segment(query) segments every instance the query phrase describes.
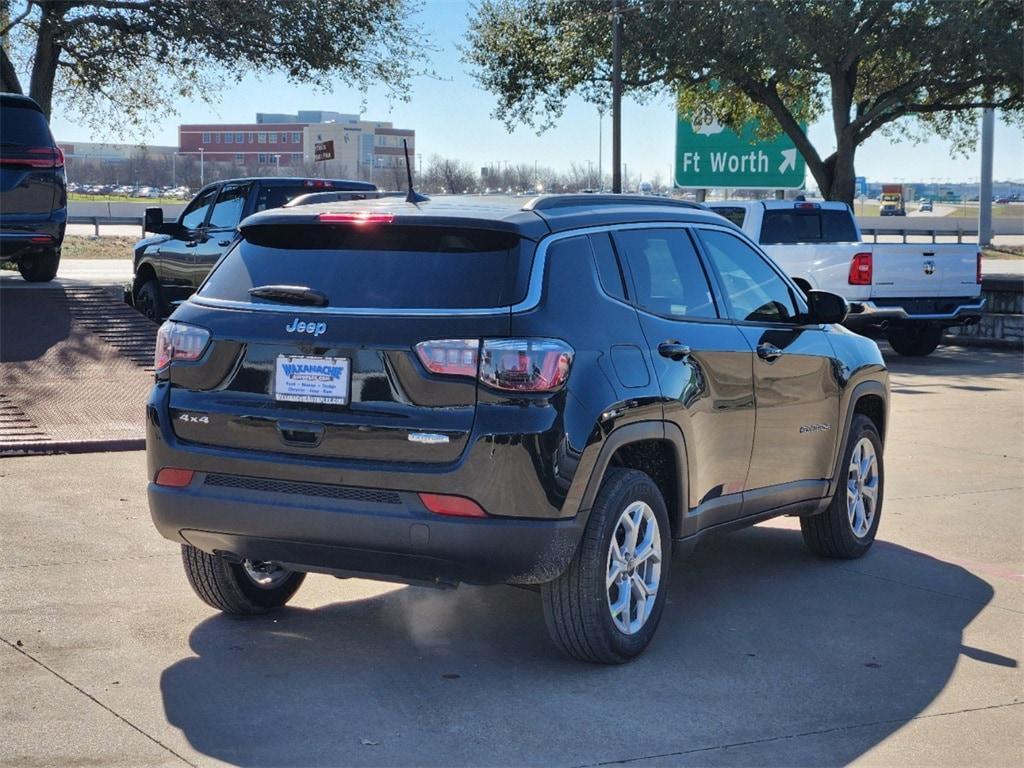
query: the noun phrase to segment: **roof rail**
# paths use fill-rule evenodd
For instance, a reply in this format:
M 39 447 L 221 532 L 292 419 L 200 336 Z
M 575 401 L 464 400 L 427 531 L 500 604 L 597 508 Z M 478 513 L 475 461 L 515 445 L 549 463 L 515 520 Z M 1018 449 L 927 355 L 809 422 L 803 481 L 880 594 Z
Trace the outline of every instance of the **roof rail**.
M 580 194 L 545 195 L 532 198 L 523 206 L 522 211 L 540 211 L 574 207 L 625 205 L 660 206 L 705 210 L 705 206 L 693 202 L 676 199 L 645 195 L 586 193 Z

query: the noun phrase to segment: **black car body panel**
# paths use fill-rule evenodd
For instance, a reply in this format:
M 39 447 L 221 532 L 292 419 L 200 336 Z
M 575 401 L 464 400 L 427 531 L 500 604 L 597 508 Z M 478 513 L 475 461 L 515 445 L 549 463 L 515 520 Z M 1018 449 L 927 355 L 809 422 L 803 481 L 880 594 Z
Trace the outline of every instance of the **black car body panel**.
M 611 466 L 639 467 L 656 479 L 669 507 L 673 538 L 681 543 L 778 514 L 815 514 L 825 507 L 839 479 L 839 458 L 854 411 L 870 413 L 884 435 L 889 378 L 876 344 L 839 327 L 812 322 L 800 292 L 734 225 L 700 208 L 585 197 L 575 201 L 523 206 L 521 201 L 438 199 L 417 206 L 387 199 L 346 204 L 344 210 L 379 215 L 379 232 L 438 227 L 448 236 L 485 231 L 518 235 L 520 259 L 506 262 L 513 279 L 503 306 L 438 306 L 375 306 L 370 284 L 364 305 L 287 306 L 246 296 L 243 287 L 218 285 L 220 270 L 235 277 L 230 261 L 260 260 L 274 229 L 307 228 L 311 241 L 325 237 L 323 220 L 331 205 L 272 210 L 252 216 L 241 226 L 242 241 L 197 295 L 176 309 L 172 321 L 208 330 L 213 339 L 200 359 L 160 370 L 148 406 L 147 442 L 151 512 L 163 535 L 227 557 L 277 560 L 298 569 L 442 582 L 543 582 L 557 577 L 572 558 L 603 477 Z M 549 393 L 502 392 L 471 377 L 440 377 L 425 368 L 414 347 L 427 339 L 553 339 L 572 347 L 573 359 L 566 386 Z M 276 359 L 299 356 L 351 360 L 352 388 L 346 405 L 311 405 L 276 400 L 272 378 Z M 736 287 L 742 259 L 752 260 L 779 294 L 752 312 L 738 315 L 751 286 Z M 484 519 L 449 518 L 428 511 L 418 499 L 421 492 L 470 498 L 488 514 Z M 152 482 L 167 467 L 195 470 L 187 488 L 167 488 Z M 666 267 L 665 253 L 690 264 L 692 281 L 651 274 Z M 313 281 L 316 273 L 296 250 L 284 275 Z M 435 281 L 458 283 L 462 273 L 441 270 Z M 325 276 L 318 288 L 330 295 L 333 283 Z M 316 326 L 316 336 L 295 332 Z
M 35 253 L 58 250 L 63 242 L 67 218 L 67 184 L 62 155 L 56 145 L 43 114 L 35 102 L 26 97 L 12 94 L 0 94 L 0 215 L 0 257 L 16 261 Z

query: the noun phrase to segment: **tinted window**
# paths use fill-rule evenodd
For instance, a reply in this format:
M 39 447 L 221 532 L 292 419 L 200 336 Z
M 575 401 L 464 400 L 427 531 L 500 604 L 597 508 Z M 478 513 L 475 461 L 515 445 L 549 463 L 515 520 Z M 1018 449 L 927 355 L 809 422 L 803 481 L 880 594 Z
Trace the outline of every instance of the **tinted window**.
M 798 311 L 788 285 L 760 254 L 737 237 L 721 231 L 702 229 L 701 234 L 710 260 L 720 275 L 723 289 L 734 319 L 755 322 L 788 322 L 797 317 Z
M 783 244 L 825 242 L 856 242 L 857 236 L 852 217 L 848 211 L 834 210 L 770 210 L 765 212 L 760 239 L 761 244 Z
M 6 147 L 18 145 L 23 146 L 52 146 L 53 142 L 46 120 L 42 113 L 31 107 L 22 106 L 13 101 L 4 100 L 0 109 L 0 144 Z
M 280 207 L 299 195 L 310 193 L 310 188 L 300 184 L 292 186 L 286 185 L 261 185 L 257 194 L 255 211 Z
M 238 225 L 244 208 L 248 190 L 248 185 L 233 184 L 224 186 L 217 200 L 210 218 L 209 227 L 216 229 L 233 229 Z
M 598 234 L 590 237 L 600 282 L 606 293 L 618 299 L 625 300 L 626 295 L 621 271 L 608 234 Z
M 524 298 L 533 254 L 521 247 L 517 236 L 489 231 L 389 226 L 359 228 L 351 226 L 303 225 L 246 228 L 245 240 L 222 260 L 200 291 L 201 296 L 238 301 L 266 303 L 248 296 L 249 287 L 280 284 L 307 286 L 326 293 L 331 308 L 426 308 L 443 309 L 508 306 Z
M 195 229 L 204 223 L 209 208 L 213 202 L 218 188 L 214 187 L 200 194 L 188 207 L 182 216 L 181 223 L 187 229 Z
M 626 260 L 632 277 L 634 302 L 644 309 L 663 316 L 682 317 L 717 318 L 717 312 L 707 279 L 688 234 L 682 230 L 652 230 L 622 230 L 615 234 L 615 240 Z
M 742 207 L 724 207 L 712 207 L 711 210 L 715 213 L 724 217 L 737 226 L 742 227 L 746 216 L 746 209 Z

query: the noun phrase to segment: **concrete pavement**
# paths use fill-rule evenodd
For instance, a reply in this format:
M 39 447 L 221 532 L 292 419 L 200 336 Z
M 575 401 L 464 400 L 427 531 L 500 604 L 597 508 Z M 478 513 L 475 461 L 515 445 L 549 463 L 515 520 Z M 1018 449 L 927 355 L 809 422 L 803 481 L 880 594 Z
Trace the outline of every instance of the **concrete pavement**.
M 466 588 L 445 592 L 311 575 L 289 610 L 252 620 L 231 620 L 204 607 L 187 587 L 176 546 L 159 538 L 147 517 L 142 453 L 17 458 L 0 461 L 0 680 L 0 765 L 590 765 L 626 763 L 644 765 L 1020 765 L 1024 760 L 1024 520 L 1024 382 L 1019 354 L 945 348 L 923 360 L 889 357 L 894 373 L 885 503 L 878 544 L 866 558 L 851 562 L 818 561 L 803 550 L 794 521 L 784 519 L 711 541 L 671 567 L 671 599 L 655 642 L 644 656 L 623 668 L 597 668 L 562 659 L 546 638 L 537 594 L 512 588 Z

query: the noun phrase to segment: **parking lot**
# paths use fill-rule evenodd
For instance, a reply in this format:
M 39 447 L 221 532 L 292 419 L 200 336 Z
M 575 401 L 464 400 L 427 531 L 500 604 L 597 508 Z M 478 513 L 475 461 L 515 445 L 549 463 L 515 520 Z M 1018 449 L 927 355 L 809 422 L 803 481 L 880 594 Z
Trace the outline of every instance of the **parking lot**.
M 184 577 L 177 547 L 158 536 L 148 519 L 143 452 L 9 458 L 0 461 L 0 585 L 1 764 L 10 765 L 379 765 L 818 764 L 822 763 L 1020 765 L 1024 760 L 1024 520 L 1024 382 L 1020 354 L 945 346 L 929 358 L 913 360 L 886 354 L 894 375 L 886 498 L 878 545 L 863 560 L 825 563 L 805 553 L 795 521 L 785 518 L 709 542 L 673 564 L 672 591 L 660 631 L 645 656 L 620 668 L 598 668 L 563 659 L 547 641 L 537 593 L 507 587 L 445 591 L 311 575 L 290 608 L 269 617 L 240 621 L 216 614 L 195 599 Z

